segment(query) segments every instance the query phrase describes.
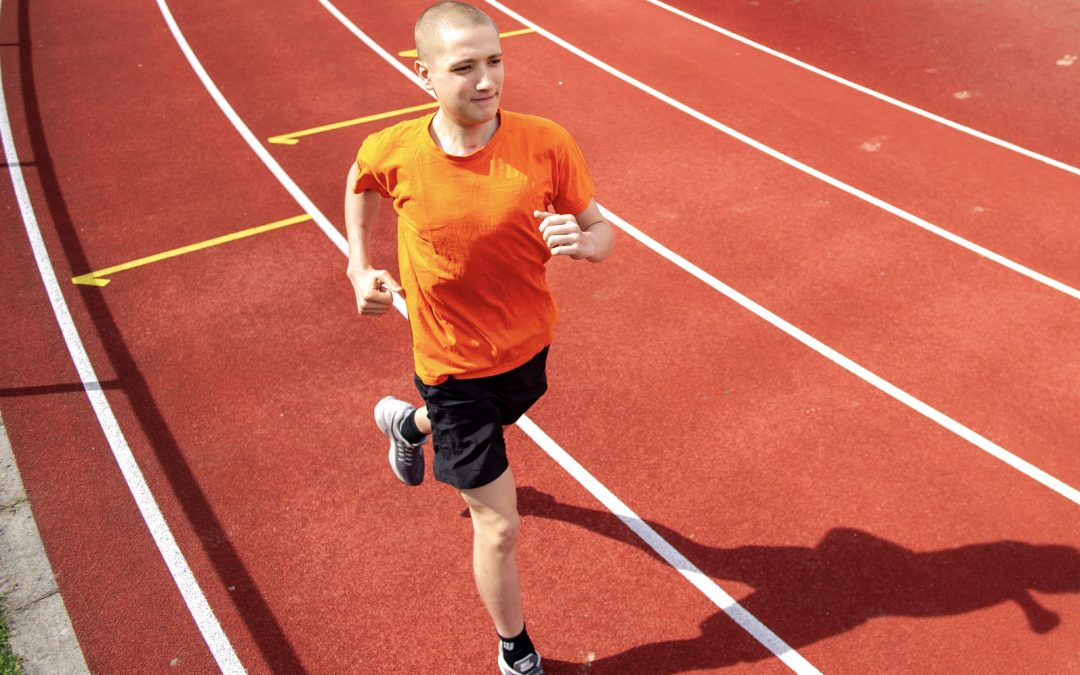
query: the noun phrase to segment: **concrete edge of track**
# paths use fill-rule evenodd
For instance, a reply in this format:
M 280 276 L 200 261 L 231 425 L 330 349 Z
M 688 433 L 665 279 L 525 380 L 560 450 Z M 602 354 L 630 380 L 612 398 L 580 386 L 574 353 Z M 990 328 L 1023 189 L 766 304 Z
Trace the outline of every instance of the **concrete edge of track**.
M 3 421 L 0 415 L 0 610 L 8 625 L 10 647 L 25 672 L 90 673 L 43 545 Z
M 636 518 L 639 522 L 639 518 L 636 517 L 638 516 L 633 515 L 633 513 L 628 511 L 627 509 L 627 513 L 629 513 L 626 518 L 623 518 L 624 517 L 620 514 L 623 512 L 617 512 L 617 516 L 618 514 L 622 520 L 623 519 L 624 524 L 625 523 L 627 522 L 627 518 L 633 519 Z M 639 533 L 630 523 L 627 523 L 627 526 L 630 526 L 638 535 L 643 537 L 643 539 L 646 538 L 644 535 L 640 535 L 640 531 Z M 684 568 L 678 565 L 675 565 L 675 563 L 673 563 L 680 572 L 685 570 L 684 569 Z M 340 237 L 340 235 L 338 232 L 338 237 Z M 533 434 L 529 434 L 531 438 L 532 435 Z M 668 556 L 664 555 L 665 558 Z M 395 304 L 396 306 L 396 302 L 395 300 Z M 535 440 L 536 440 L 535 436 L 534 439 Z M 595 493 L 594 491 L 594 495 L 595 497 Z M 606 501 L 605 504 L 606 505 L 607 505 Z M 334 239 L 333 236 L 332 239 Z M 401 309 L 400 306 L 399 309 Z M 528 431 L 525 432 L 528 433 Z M 646 539 L 647 541 L 649 540 L 647 539 Z M 525 428 L 524 426 L 523 429 Z M 316 213 L 318 213 L 317 211 Z M 591 489 L 590 491 L 592 491 Z M 619 503 L 621 503 L 620 501 Z M 696 569 L 695 567 L 694 569 Z M 692 568 L 692 565 L 691 566 Z M 778 655 L 779 657 L 779 654 Z

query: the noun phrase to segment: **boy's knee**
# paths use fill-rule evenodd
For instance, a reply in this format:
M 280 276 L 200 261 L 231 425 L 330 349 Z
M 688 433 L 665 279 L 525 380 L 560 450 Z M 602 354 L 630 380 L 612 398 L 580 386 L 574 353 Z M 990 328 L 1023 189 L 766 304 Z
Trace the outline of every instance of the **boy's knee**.
M 516 546 L 521 526 L 521 520 L 517 512 L 509 514 L 492 514 L 488 517 L 475 519 L 476 534 L 487 546 L 503 552 L 512 551 Z

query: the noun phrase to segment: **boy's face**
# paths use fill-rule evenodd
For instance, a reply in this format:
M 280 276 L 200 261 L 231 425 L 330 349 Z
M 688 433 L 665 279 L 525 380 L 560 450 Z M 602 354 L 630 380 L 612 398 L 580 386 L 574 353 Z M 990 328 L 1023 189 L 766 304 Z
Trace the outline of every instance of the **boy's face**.
M 444 26 L 438 29 L 427 61 L 417 61 L 414 68 L 427 87 L 434 92 L 444 113 L 461 126 L 474 126 L 491 121 L 497 112 L 501 96 L 504 76 L 501 45 L 498 34 L 492 26 L 484 24 L 461 26 Z

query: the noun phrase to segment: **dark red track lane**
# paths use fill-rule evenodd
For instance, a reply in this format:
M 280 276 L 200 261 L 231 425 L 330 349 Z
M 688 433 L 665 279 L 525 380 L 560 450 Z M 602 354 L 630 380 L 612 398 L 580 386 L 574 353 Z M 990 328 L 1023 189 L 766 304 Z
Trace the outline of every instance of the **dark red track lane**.
M 1057 63 L 1069 55 L 1080 57 L 1075 37 L 1080 30 L 1080 8 L 1068 0 L 1039 0 L 1034 2 L 958 3 L 927 0 L 899 3 L 864 3 L 853 0 L 833 0 L 829 2 L 757 2 L 719 3 L 706 0 L 680 0 L 667 3 L 815 66 L 937 114 L 1068 163 L 1080 167 L 1080 128 L 1072 111 L 1080 107 L 1080 60 L 1067 67 Z M 970 92 L 970 98 L 957 98 L 958 92 Z
M 888 399 L 622 236 L 617 256 L 602 266 L 551 264 L 564 319 L 551 366 L 552 392 L 535 410 L 536 421 L 692 559 L 823 671 L 996 670 L 1068 671 L 1080 598 L 1048 551 L 1010 545 L 1011 541 L 1079 547 L 1074 506 Z M 440 485 L 405 491 L 386 472 L 383 441 L 370 421 L 370 406 L 383 394 L 411 395 L 406 325 L 397 318 L 358 322 L 343 275 L 344 258 L 308 224 L 119 275 L 110 287 L 74 293 L 81 327 L 107 307 L 153 401 L 110 395 L 171 526 L 244 663 L 255 672 L 301 663 L 310 672 L 411 672 L 431 664 L 432 655 L 416 651 L 411 626 L 440 626 L 434 647 L 448 672 L 473 672 L 492 658 L 488 624 L 468 577 L 468 524 L 457 498 Z M 943 391 L 944 376 L 910 361 L 983 360 L 1002 332 L 972 309 L 964 318 L 979 338 L 957 346 L 958 323 L 934 327 L 960 304 L 994 316 L 987 297 L 1022 297 L 1034 333 L 1055 301 L 887 221 L 872 238 L 832 224 L 880 218 L 860 207 L 819 204 L 829 198 L 733 144 L 674 117 L 536 37 L 506 40 L 511 66 L 507 107 L 556 117 L 581 140 L 601 186 L 601 200 L 779 312 L 800 311 L 800 324 L 857 350 L 982 422 L 998 416 L 1005 434 L 1048 434 L 1048 458 L 1072 469 L 1053 412 L 1026 421 L 975 386 L 978 396 Z M 558 674 L 594 659 L 590 672 L 682 672 L 736 667 L 784 669 L 665 565 L 646 553 L 568 477 L 515 429 L 509 436 L 527 520 L 522 555 L 530 620 Z M 421 92 L 371 54 L 314 3 L 287 16 L 239 3 L 174 8 L 194 47 L 243 118 L 263 137 L 427 100 Z M 193 174 L 210 186 L 179 202 L 156 202 L 137 182 L 129 197 L 134 212 L 165 206 L 187 210 L 168 235 L 135 253 L 143 237 L 105 221 L 79 234 L 103 265 L 221 233 L 218 223 L 251 218 L 237 229 L 293 214 L 294 204 L 243 146 L 162 35 L 155 57 L 169 66 L 139 94 L 190 103 L 187 120 L 130 140 L 155 147 L 107 172 L 135 181 L 162 157 L 184 157 L 181 182 Z M 271 149 L 320 207 L 337 222 L 344 171 L 361 137 L 375 125 Z M 704 148 L 725 161 L 711 170 L 745 212 L 702 247 L 699 227 L 718 204 L 687 201 L 668 167 Z M 366 2 L 349 13 L 387 49 L 404 49 L 419 2 L 380 8 Z M 663 122 L 655 140 L 630 135 L 630 120 L 564 104 L 586 97 Z M 1040 406 L 1062 394 L 1070 375 L 1036 386 L 1016 382 L 1020 368 L 1003 371 L 1004 399 L 1019 393 Z M 98 154 L 68 139 L 57 151 L 62 187 L 72 185 Z M 1036 634 L 1015 601 L 1025 589 L 1063 621 L 1055 630 Z M 99 670 L 159 669 L 163 660 L 98 649 Z M 121 596 L 114 608 L 85 607 L 72 618 L 109 624 L 143 610 Z M 109 116 L 104 101 L 75 118 L 44 120 L 83 136 Z M 898 249 L 945 261 L 958 280 L 944 285 L 936 269 L 895 261 Z M 818 204 L 813 221 L 768 232 L 792 199 L 796 206 Z M 1021 364 L 1042 376 L 1051 371 L 1050 348 L 1034 348 Z M 392 224 L 388 214 L 376 241 L 382 256 L 392 261 Z M 76 223 L 106 209 L 89 198 L 71 208 Z M 48 465 L 21 447 L 34 447 L 29 431 L 15 447 L 20 464 Z M 146 438 L 138 431 L 152 401 L 163 423 Z M 51 555 L 65 536 L 58 524 L 43 530 Z M 894 324 L 921 327 L 925 334 L 905 343 Z M 110 346 L 90 345 L 97 363 L 116 357 Z M 38 309 L 25 319 L 51 327 L 39 294 Z M 177 484 L 177 456 L 190 468 L 191 483 Z M 121 529 L 109 521 L 94 536 L 110 542 Z M 159 19 L 147 11 L 142 33 L 160 30 Z M 1017 359 L 1016 343 L 999 346 L 1002 358 Z M 870 289 L 864 272 L 890 272 Z M 66 91 L 51 91 L 56 107 L 71 103 Z M 57 13 L 48 26 L 75 26 Z M 91 477 L 117 473 L 104 462 Z M 174 139 L 207 138 L 194 147 Z M 867 263 L 868 242 L 881 251 Z M 20 282 L 32 295 L 34 276 Z

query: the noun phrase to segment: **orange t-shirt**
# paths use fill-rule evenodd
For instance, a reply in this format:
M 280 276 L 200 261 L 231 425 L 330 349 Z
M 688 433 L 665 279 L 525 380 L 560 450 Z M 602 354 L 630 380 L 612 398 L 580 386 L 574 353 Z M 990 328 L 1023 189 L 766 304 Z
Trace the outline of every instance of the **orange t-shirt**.
M 448 377 L 473 378 L 501 374 L 525 363 L 552 341 L 557 313 L 545 276 L 545 264 L 552 256 L 541 235 L 534 209 L 576 214 L 586 209 L 595 194 L 581 151 L 566 130 L 546 119 L 500 110 L 500 125 L 485 147 L 464 158 L 446 154 L 430 136 L 428 129 L 434 114 L 396 124 L 366 138 L 357 155 L 359 175 L 353 191 L 374 190 L 392 200 L 398 217 L 398 263 L 409 316 L 416 373 L 425 384 L 436 385 Z

